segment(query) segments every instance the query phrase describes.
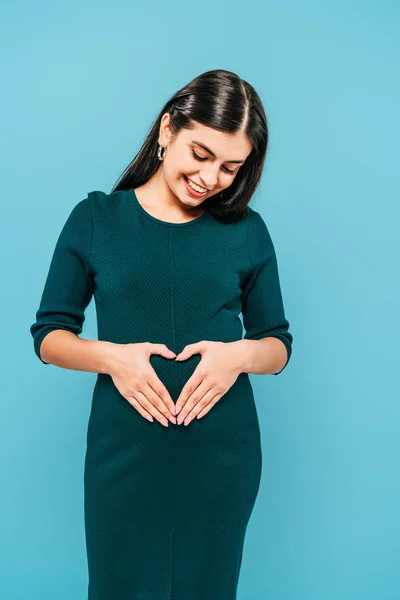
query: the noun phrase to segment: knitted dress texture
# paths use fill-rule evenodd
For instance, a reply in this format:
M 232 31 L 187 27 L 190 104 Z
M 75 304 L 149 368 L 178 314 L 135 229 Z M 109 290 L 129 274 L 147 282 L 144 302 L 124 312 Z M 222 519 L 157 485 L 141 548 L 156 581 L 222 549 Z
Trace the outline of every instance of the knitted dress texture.
M 186 426 L 148 421 L 119 393 L 109 374 L 97 374 L 88 425 L 84 477 L 84 512 L 89 581 L 88 600 L 235 600 L 247 525 L 258 494 L 262 464 L 259 423 L 249 375 L 241 372 L 236 381 L 207 414 Z M 151 216 L 138 201 L 133 189 L 106 193 L 94 190 L 72 208 L 55 246 L 35 321 L 31 326 L 34 349 L 41 362 L 40 345 L 47 333 L 60 328 L 81 335 L 87 304 L 94 298 L 97 317 L 98 339 L 120 344 L 147 342 L 164 344 L 178 354 L 187 345 L 203 340 L 228 342 L 272 336 L 284 342 L 289 362 L 293 340 L 284 311 L 275 249 L 262 216 L 251 207 L 241 221 L 226 225 L 207 212 L 185 223 L 170 223 Z M 182 362 L 152 354 L 151 364 L 175 401 L 202 358 L 197 354 Z

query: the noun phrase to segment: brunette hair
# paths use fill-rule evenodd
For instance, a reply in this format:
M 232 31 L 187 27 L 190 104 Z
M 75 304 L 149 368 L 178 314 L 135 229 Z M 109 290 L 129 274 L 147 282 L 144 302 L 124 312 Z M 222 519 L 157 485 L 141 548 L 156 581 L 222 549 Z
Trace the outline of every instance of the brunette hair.
M 217 69 L 202 73 L 174 94 L 161 109 L 139 151 L 120 176 L 112 191 L 125 190 L 138 187 L 147 182 L 160 167 L 160 161 L 157 155 L 160 123 L 163 114 L 168 112 L 170 116 L 170 126 L 174 136 L 182 129 L 192 129 L 196 122 L 226 133 L 233 133 L 243 130 L 252 146 L 252 150 L 229 187 L 204 200 L 204 206 L 217 218 L 230 221 L 238 220 L 246 214 L 248 205 L 260 181 L 268 145 L 268 128 L 266 114 L 258 94 L 250 84 L 231 71 Z

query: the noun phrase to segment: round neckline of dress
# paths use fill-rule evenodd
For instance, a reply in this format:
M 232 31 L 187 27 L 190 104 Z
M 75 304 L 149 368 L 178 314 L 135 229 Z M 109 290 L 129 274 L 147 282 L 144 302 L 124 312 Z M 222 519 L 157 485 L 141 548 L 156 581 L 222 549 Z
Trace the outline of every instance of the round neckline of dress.
M 134 190 L 134 188 L 130 188 L 130 191 L 135 203 L 144 216 L 150 220 L 161 225 L 172 227 L 183 227 L 193 225 L 196 223 L 209 216 L 209 212 L 207 209 L 204 213 L 197 217 L 188 221 L 179 223 L 175 222 L 171 222 L 162 220 L 155 217 L 145 210 L 139 201 Z

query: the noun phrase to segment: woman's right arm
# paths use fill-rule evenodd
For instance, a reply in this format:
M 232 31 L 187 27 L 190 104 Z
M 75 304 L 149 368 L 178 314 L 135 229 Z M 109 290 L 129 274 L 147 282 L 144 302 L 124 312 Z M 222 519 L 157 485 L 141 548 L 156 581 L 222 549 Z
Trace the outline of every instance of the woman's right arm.
M 35 321 L 30 328 L 36 355 L 45 364 L 53 364 L 67 368 L 77 368 L 77 370 L 85 370 L 85 365 L 78 363 L 77 356 L 72 356 L 76 351 L 82 359 L 87 353 L 82 350 L 87 348 L 86 340 L 82 340 L 77 337 L 81 332 L 85 316 L 85 310 L 93 295 L 94 284 L 90 258 L 92 245 L 93 225 L 92 200 L 90 195 L 75 205 L 69 215 L 59 235 L 50 264 Z M 101 353 L 97 352 L 97 356 L 83 362 L 100 364 Z M 43 342 L 43 356 L 41 346 Z
M 157 376 L 149 360 L 152 353 L 159 354 L 171 359 L 176 355 L 163 344 L 141 343 L 120 344 L 104 341 L 83 339 L 79 337 L 85 317 L 85 310 L 93 295 L 94 285 L 91 257 L 93 226 L 92 195 L 96 192 L 91 192 L 88 197 L 76 204 L 64 225 L 57 241 L 47 276 L 35 321 L 29 329 L 33 339 L 35 352 L 43 364 L 51 364 L 68 369 L 109 374 L 119 392 L 145 417 L 151 420 L 153 416 L 165 425 L 168 418 L 175 422 L 174 402 L 166 388 Z
M 43 340 L 40 346 L 40 359 L 46 364 L 50 364 L 67 369 L 97 373 L 101 373 L 110 374 L 117 363 L 117 358 L 118 354 L 117 345 L 111 342 L 94 340 L 89 340 L 81 338 L 69 331 L 61 330 L 54 330 L 49 332 Z
M 75 205 L 69 215 L 60 233 L 54 250 L 35 321 L 30 328 L 36 354 L 43 364 L 52 364 L 63 368 L 98 373 L 110 373 L 115 365 L 120 345 L 104 341 L 82 339 L 78 337 L 81 332 L 85 316 L 85 310 L 93 295 L 94 283 L 91 261 L 93 226 L 92 195 L 96 192 L 91 192 L 86 198 Z

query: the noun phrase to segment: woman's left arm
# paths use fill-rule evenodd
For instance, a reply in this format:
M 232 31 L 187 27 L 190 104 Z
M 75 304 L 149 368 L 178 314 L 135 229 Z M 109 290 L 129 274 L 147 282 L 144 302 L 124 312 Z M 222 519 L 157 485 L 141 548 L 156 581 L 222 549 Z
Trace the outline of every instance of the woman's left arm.
M 259 212 L 251 209 L 248 218 L 247 238 L 250 266 L 242 285 L 242 306 L 243 322 L 246 332 L 243 339 L 235 342 L 242 356 L 241 367 L 244 372 L 259 374 L 272 374 L 277 375 L 282 372 L 287 365 L 291 356 L 293 337 L 289 330 L 289 322 L 286 318 L 282 296 L 277 258 L 273 242 L 266 225 Z
M 257 340 L 241 339 L 230 344 L 237 349 L 237 354 L 240 372 L 255 374 L 279 374 L 284 369 L 288 362 L 288 353 L 286 345 L 278 338 L 271 336 Z

